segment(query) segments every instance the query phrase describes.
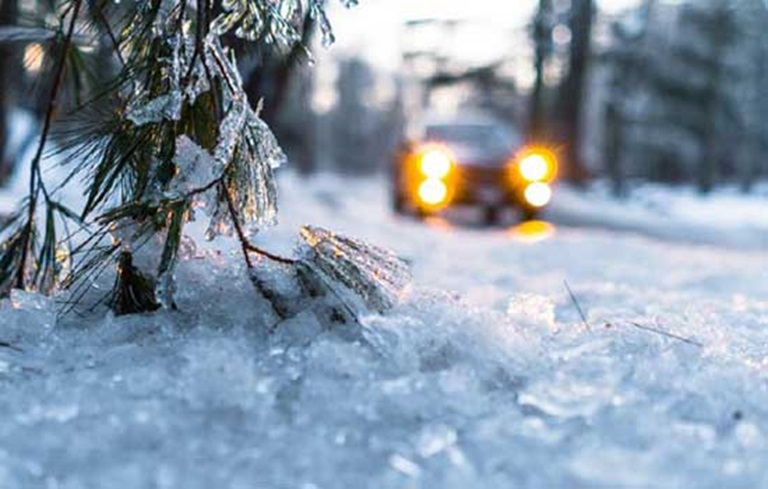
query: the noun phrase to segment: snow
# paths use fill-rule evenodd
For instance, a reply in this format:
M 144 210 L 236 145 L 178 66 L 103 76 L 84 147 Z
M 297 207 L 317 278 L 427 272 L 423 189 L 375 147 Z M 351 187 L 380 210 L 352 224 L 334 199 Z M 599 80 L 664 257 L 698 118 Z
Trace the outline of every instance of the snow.
M 25 156 L 21 159 L 25 161 L 31 160 L 35 149 L 34 144 L 36 140 L 34 135 L 35 129 L 35 122 L 31 114 L 19 111 L 10 118 L 9 131 L 8 154 L 16 154 L 21 153 Z M 19 198 L 23 197 L 29 186 L 29 165 L 20 165 L 20 170 L 13 173 L 4 187 L 0 187 L 0 215 L 7 213 L 16 208 Z
M 599 182 L 585 191 L 578 191 L 565 187 L 556 192 L 553 206 L 548 215 L 552 219 L 565 225 L 589 226 L 636 232 L 668 240 L 715 244 L 740 248 L 765 249 L 768 245 L 768 213 L 764 212 L 768 204 L 768 194 L 764 185 L 756 187 L 751 195 L 732 187 L 723 187 L 706 196 L 698 195 L 694 188 L 686 187 L 673 188 L 665 186 L 648 184 L 635 186 L 629 198 L 619 201 L 609 198 L 607 184 Z
M 697 244 L 608 230 L 561 226 L 476 228 L 469 219 L 435 219 L 425 224 L 388 214 L 384 182 L 323 176 L 304 181 L 288 173 L 281 178 L 282 224 L 258 237 L 260 246 L 291 255 L 300 225 L 310 223 L 350 234 L 391 249 L 412 264 L 414 280 L 404 299 L 387 314 L 362 316 L 360 325 L 332 326 L 311 306 L 282 322 L 253 287 L 235 248 L 221 238 L 210 244 L 201 239 L 178 268 L 178 310 L 115 318 L 103 311 L 58 317 L 56 301 L 20 291 L 0 304 L 0 339 L 16 348 L 0 347 L 0 488 L 60 488 L 310 488 L 687 487 L 760 487 L 768 484 L 765 456 L 768 446 L 768 253 L 749 243 L 750 231 L 739 238 L 748 246 Z M 684 224 L 697 199 L 680 197 L 673 219 Z M 597 198 L 582 200 L 582 217 L 608 201 Z M 566 280 L 587 318 L 584 324 L 564 284 Z M 757 229 L 761 223 L 745 218 L 739 229 Z M 642 209 L 641 197 L 621 206 Z M 561 188 L 560 199 L 575 199 L 575 194 Z M 551 218 L 563 210 L 556 202 Z

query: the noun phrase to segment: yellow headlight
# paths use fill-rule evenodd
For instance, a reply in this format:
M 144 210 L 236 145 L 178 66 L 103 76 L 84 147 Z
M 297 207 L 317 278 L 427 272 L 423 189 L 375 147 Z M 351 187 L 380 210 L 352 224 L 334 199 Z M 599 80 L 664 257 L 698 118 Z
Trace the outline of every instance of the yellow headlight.
M 520 173 L 525 180 L 534 182 L 545 180 L 550 172 L 550 164 L 544 155 L 537 153 L 533 153 L 523 158 L 519 163 Z
M 453 161 L 451 155 L 444 150 L 439 148 L 429 148 L 421 156 L 419 162 L 419 168 L 422 174 L 427 177 L 433 179 L 444 179 L 449 175 L 453 166 Z
M 547 183 L 539 182 L 528 184 L 524 191 L 524 196 L 527 203 L 534 207 L 543 207 L 550 202 L 552 195 L 552 189 Z
M 516 174 L 513 178 L 520 178 L 526 182 L 550 182 L 555 179 L 558 169 L 558 165 L 557 158 L 553 152 L 546 148 L 538 146 L 529 146 L 523 150 L 522 154 L 518 154 L 515 159 L 516 165 L 512 168 L 516 168 Z
M 437 206 L 445 202 L 448 196 L 448 189 L 445 183 L 436 179 L 428 179 L 421 183 L 418 188 L 418 198 L 425 204 L 432 206 Z

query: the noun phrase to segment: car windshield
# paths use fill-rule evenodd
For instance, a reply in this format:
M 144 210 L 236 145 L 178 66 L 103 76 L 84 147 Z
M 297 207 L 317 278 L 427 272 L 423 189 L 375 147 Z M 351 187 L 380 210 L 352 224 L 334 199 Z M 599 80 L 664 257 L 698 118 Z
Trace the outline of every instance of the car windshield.
M 514 144 L 514 139 L 513 134 L 507 133 L 498 126 L 483 124 L 441 124 L 429 126 L 426 131 L 426 135 L 428 139 L 444 142 L 450 145 L 458 145 L 473 148 L 481 148 L 486 151 L 493 153 L 501 153 L 509 151 Z

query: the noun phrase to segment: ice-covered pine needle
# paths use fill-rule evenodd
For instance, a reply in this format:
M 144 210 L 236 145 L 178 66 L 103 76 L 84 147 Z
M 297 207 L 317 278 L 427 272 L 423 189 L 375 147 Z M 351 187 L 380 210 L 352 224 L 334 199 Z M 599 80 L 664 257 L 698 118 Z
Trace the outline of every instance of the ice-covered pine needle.
M 365 309 L 381 313 L 385 312 L 399 302 L 411 280 L 411 272 L 406 262 L 390 251 L 371 245 L 360 240 L 341 235 L 322 228 L 311 226 L 304 226 L 301 231 L 302 240 L 297 250 L 301 260 L 320 280 L 327 287 L 350 307 L 357 309 L 361 306 Z

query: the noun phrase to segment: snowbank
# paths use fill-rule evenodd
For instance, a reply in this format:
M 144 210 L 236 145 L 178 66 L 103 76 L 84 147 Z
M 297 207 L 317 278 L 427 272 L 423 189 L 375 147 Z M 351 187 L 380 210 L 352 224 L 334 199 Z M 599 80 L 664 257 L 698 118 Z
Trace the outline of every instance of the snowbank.
M 706 196 L 699 195 L 693 188 L 684 187 L 678 188 L 647 184 L 634 188 L 630 197 L 624 200 L 617 200 L 610 197 L 607 186 L 599 182 L 586 191 L 579 191 L 564 185 L 557 189 L 552 206 L 547 211 L 547 217 L 563 225 L 599 228 L 634 232 L 663 239 L 693 243 L 705 243 L 752 249 L 767 249 L 768 242 L 768 195 L 760 187 L 750 194 L 745 194 L 732 187 L 723 187 Z
M 98 310 L 86 316 L 55 317 L 56 304 L 33 294 L 18 293 L 0 305 L 0 338 L 14 347 L 0 347 L 0 487 L 119 488 L 316 488 L 685 487 L 760 487 L 768 485 L 765 457 L 768 447 L 768 253 L 663 242 L 628 234 L 557 227 L 535 240 L 517 228 L 485 231 L 435 220 L 426 225 L 388 215 L 384 189 L 375 183 L 324 177 L 303 181 L 288 175 L 282 182 L 284 224 L 261 237 L 262 245 L 289 254 L 298 224 L 308 222 L 355 234 L 395 250 L 414 264 L 415 285 L 402 303 L 385 316 L 362 317 L 361 325 L 330 328 L 309 311 L 281 323 L 250 283 L 235 250 L 202 247 L 179 265 L 179 310 L 116 318 Z M 586 315 L 585 325 L 562 283 L 567 280 Z

